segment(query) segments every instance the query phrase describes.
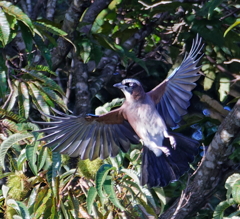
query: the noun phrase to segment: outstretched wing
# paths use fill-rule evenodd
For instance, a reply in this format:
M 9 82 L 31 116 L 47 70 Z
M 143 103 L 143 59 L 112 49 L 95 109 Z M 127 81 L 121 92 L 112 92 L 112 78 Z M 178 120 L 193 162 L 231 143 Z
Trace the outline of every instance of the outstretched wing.
M 76 157 L 78 156 L 82 159 L 88 159 L 93 160 L 99 157 L 103 160 L 109 156 L 113 157 L 117 155 L 120 149 L 126 153 L 129 149 L 131 143 L 135 144 L 139 143 L 139 139 L 130 125 L 123 117 L 121 110 L 120 108 L 100 116 L 90 115 L 84 118 L 79 116 L 67 115 L 56 110 L 55 111 L 61 116 L 47 116 L 55 121 L 49 122 L 36 122 L 50 127 L 36 131 L 39 132 L 44 132 L 49 134 L 39 140 L 49 141 L 45 146 L 52 148 L 53 151 L 57 151 L 64 154 L 67 154 L 72 157 Z
M 198 56 L 203 47 L 202 42 L 201 44 L 202 39 L 197 35 L 196 39 L 194 40 L 190 51 L 188 55 L 184 59 L 179 67 L 175 69 L 169 77 L 156 87 L 149 92 L 148 93 L 156 104 L 157 109 L 162 117 L 165 121 L 168 127 L 174 127 L 181 119 L 181 117 L 187 113 L 187 109 L 190 104 L 189 100 L 191 99 L 192 95 L 192 90 L 196 85 L 194 82 L 198 80 L 201 75 L 198 72 L 201 66 L 197 67 L 197 65 L 202 56 Z

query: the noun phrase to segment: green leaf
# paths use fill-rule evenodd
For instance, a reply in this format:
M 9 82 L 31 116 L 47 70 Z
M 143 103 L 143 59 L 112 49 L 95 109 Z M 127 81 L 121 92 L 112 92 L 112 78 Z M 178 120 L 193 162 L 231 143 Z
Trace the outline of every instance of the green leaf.
M 235 183 L 232 189 L 232 196 L 235 202 L 239 204 L 240 204 L 240 180 L 236 183 Z
M 49 167 L 47 175 L 48 182 L 51 183 L 55 180 L 53 179 L 56 178 L 59 172 L 61 165 L 61 154 L 58 152 L 52 152 L 52 165 Z
M 41 217 L 49 207 L 50 206 L 46 204 L 51 198 L 52 194 L 51 189 L 49 189 L 45 188 L 48 189 L 41 194 L 41 202 L 37 202 L 38 203 L 34 205 L 37 205 L 34 211 L 34 214 L 32 218 L 41 218 Z M 36 201 L 38 200 L 39 196 L 38 194 L 37 200 Z
M 102 106 L 98 107 L 95 109 L 95 113 L 96 115 L 100 115 L 108 112 L 113 108 L 117 107 L 122 105 L 125 99 L 126 98 L 116 98 L 114 99 L 110 102 L 106 103 Z
M 227 29 L 224 33 L 224 38 L 230 30 L 236 26 L 240 24 L 240 18 L 239 18 Z
M 11 98 L 7 106 L 7 111 L 11 111 L 15 104 L 17 100 L 18 94 L 18 89 L 19 81 L 15 80 L 16 81 L 12 81 L 12 85 L 13 91 Z
M 232 190 L 232 189 L 235 183 L 236 184 L 240 179 L 240 175 L 239 173 L 235 173 L 233 174 L 227 178 L 226 182 L 225 183 L 225 187 L 227 190 L 227 195 L 226 193 L 227 199 L 229 199 L 231 198 Z
M 55 35 L 60 36 L 66 36 L 67 34 L 66 32 L 58 28 L 55 23 L 52 22 L 48 20 L 37 20 L 39 21 L 35 21 L 34 24 L 34 25 L 39 27 L 45 31 L 47 31 Z
M 0 116 L 5 117 L 7 117 L 11 119 L 20 123 L 24 122 L 25 121 L 27 120 L 22 117 L 16 114 L 11 111 L 3 110 L 5 109 L 0 108 Z
M 30 209 L 31 208 L 32 210 L 33 208 L 33 204 L 34 206 L 37 196 L 37 194 L 40 184 L 36 185 L 38 186 L 33 187 L 33 188 L 30 195 L 29 195 L 27 207 Z M 30 213 L 32 213 L 31 210 L 30 211 Z
M 39 71 L 47 72 L 55 76 L 56 76 L 58 75 L 47 66 L 41 65 L 36 65 L 34 66 L 27 66 L 26 69 L 28 69 L 32 70 Z
M 40 207 L 42 202 L 43 202 L 44 197 L 46 197 L 49 193 L 49 191 L 51 191 L 48 186 L 43 186 L 45 187 L 40 187 L 38 191 L 37 196 L 36 198 L 33 207 L 34 205 L 33 213 L 34 211 L 34 214 L 32 218 L 39 218 L 35 216 L 37 215 L 35 214 L 39 213 L 40 215 L 44 212 L 39 211 L 41 212 L 37 212 Z
M 101 202 L 103 206 L 104 204 L 107 199 L 103 192 L 103 189 L 102 189 L 104 182 L 106 179 L 107 175 L 109 171 L 115 169 L 115 168 L 108 164 L 103 164 L 99 169 L 96 175 L 96 188 Z
M 5 14 L 1 8 L 0 9 L 0 40 L 2 43 L 4 47 L 5 47 L 8 42 L 10 34 L 10 27 L 7 19 L 5 15 Z
M 17 211 L 20 216 L 22 216 L 22 218 L 27 219 L 31 219 L 30 215 L 27 208 L 24 203 L 20 202 L 21 201 L 16 201 L 12 199 L 8 199 L 7 201 L 7 205 L 11 207 Z
M 41 148 L 40 152 L 37 158 L 38 159 L 37 164 L 37 170 L 40 171 L 43 167 L 47 159 L 48 154 L 47 152 L 47 148 L 45 147 L 43 148 Z
M 108 195 L 109 200 L 118 208 L 122 211 L 126 210 L 125 209 L 120 203 L 118 199 L 114 190 L 113 184 L 111 179 L 106 179 L 103 185 L 104 190 L 105 190 L 107 195 Z
M 129 169 L 121 169 L 121 173 L 122 172 L 126 173 L 129 177 L 133 179 L 135 183 L 138 183 L 136 184 L 140 185 L 140 183 L 139 179 L 138 174 L 135 170 Z
M 24 82 L 20 82 L 18 90 L 19 96 L 19 107 L 20 115 L 25 118 L 28 118 L 29 116 L 30 106 L 30 102 L 28 90 L 27 86 Z
M 34 175 L 37 175 L 37 165 L 36 167 L 37 153 L 36 155 L 37 151 L 37 144 L 33 145 L 27 145 L 26 148 L 26 155 L 28 162 L 28 164 Z
M 43 93 L 47 95 L 47 96 L 47 97 L 46 97 L 44 95 L 44 99 L 45 97 L 46 99 L 47 102 L 47 98 L 48 97 L 50 98 L 51 103 L 48 104 L 51 106 L 53 105 L 54 107 L 54 103 L 59 105 L 62 109 L 67 110 L 67 107 L 62 98 L 56 93 L 49 88 L 47 87 L 41 87 L 41 89 L 43 92 Z
M 27 83 L 29 88 L 29 92 L 32 98 L 33 103 L 36 105 L 37 109 L 43 112 L 48 115 L 50 114 L 49 106 L 47 104 L 43 98 L 41 93 L 39 89 L 30 81 L 28 82 Z
M 43 39 L 42 39 L 37 35 L 34 36 L 34 41 L 36 44 L 41 53 L 42 57 L 43 56 L 47 63 L 50 68 L 52 67 L 51 53 L 49 48 L 47 47 L 46 46 L 44 43 Z
M 12 175 L 12 172 L 8 172 L 4 173 L 1 173 L 0 175 L 0 179 L 2 179 L 11 175 Z
M 224 102 L 222 101 L 226 100 L 224 99 L 228 97 L 228 94 L 230 90 L 231 80 L 227 78 L 222 78 L 224 77 L 220 78 L 220 85 L 218 90 L 220 98 L 220 101 Z
M 17 162 L 17 170 L 22 170 L 23 166 L 24 165 L 26 160 L 27 160 L 26 155 L 26 151 L 27 150 L 23 149 L 18 157 Z
M 0 8 L 1 6 L 3 10 L 8 14 L 13 16 L 18 20 L 22 22 L 29 28 L 33 35 L 34 33 L 34 27 L 31 20 L 30 19 L 20 8 L 16 6 L 9 2 L 3 1 L 1 2 L 0 3 Z
M 79 43 L 80 47 L 80 52 L 81 58 L 82 58 L 84 63 L 85 63 L 89 60 L 91 52 L 91 45 L 92 47 L 90 40 L 86 39 L 84 39 Z
M 91 214 L 93 204 L 97 195 L 97 191 L 95 187 L 90 187 L 90 189 L 88 191 L 87 198 L 86 203 L 87 201 L 87 209 L 89 214 Z
M 213 214 L 213 219 L 222 219 L 224 216 L 224 211 L 229 207 L 234 204 L 235 204 L 237 203 L 233 200 L 235 199 L 228 199 L 230 200 L 223 201 L 219 203 L 215 209 L 214 213 Z
M 10 136 L 5 140 L 4 140 L 0 146 L 0 164 L 3 168 L 4 170 L 5 168 L 4 160 L 7 153 L 8 149 L 18 142 L 27 138 L 33 137 L 33 135 L 29 133 L 24 134 L 16 133 Z
M 33 70 L 29 71 L 26 70 L 26 72 L 34 78 L 42 82 L 43 82 L 43 86 L 45 86 L 53 90 L 55 90 L 61 94 L 61 95 L 65 96 L 65 95 L 62 89 L 61 88 L 55 81 L 41 73 Z
M 160 187 L 158 188 L 159 187 L 154 187 L 153 189 L 158 197 L 158 198 L 161 203 L 161 209 L 160 216 L 161 214 L 164 210 L 164 206 L 165 207 L 167 203 L 167 199 L 165 193 L 164 194 L 164 189 Z
M 223 0 L 212 0 L 207 2 L 206 1 L 206 5 L 205 3 L 204 5 L 201 9 L 200 11 L 199 9 L 198 15 L 204 16 L 204 15 L 206 16 L 207 14 L 209 20 L 211 16 L 212 16 L 213 12 L 217 6 L 221 4 Z

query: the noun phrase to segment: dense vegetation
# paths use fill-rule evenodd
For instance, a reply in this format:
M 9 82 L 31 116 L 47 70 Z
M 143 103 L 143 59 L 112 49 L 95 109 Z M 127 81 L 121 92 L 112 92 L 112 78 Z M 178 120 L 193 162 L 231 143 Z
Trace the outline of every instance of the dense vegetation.
M 240 40 L 239 18 L 240 5 L 237 0 L 188 1 L 120 0 L 77 0 L 73 1 L 39 0 L 35 1 L 19 0 L 14 1 L 0 1 L 0 133 L 0 177 L 1 181 L 0 200 L 0 217 L 11 218 L 164 218 L 239 218 L 240 190 L 239 158 L 240 108 L 239 96 Z M 167 74 L 178 66 L 197 34 L 201 36 L 205 44 L 201 70 L 202 76 L 194 92 L 189 112 L 174 131 L 190 136 L 200 141 L 202 145 L 189 174 L 185 174 L 179 181 L 172 183 L 164 188 L 149 188 L 140 186 L 138 177 L 140 172 L 141 158 L 141 145 L 132 145 L 132 150 L 125 154 L 121 152 L 117 157 L 104 160 L 97 159 L 93 161 L 73 159 L 44 147 L 45 142 L 37 141 L 42 136 L 33 132 L 42 127 L 33 122 L 48 120 L 44 114 L 54 114 L 53 108 L 69 113 L 68 108 L 76 115 L 90 112 L 100 114 L 120 105 L 123 100 L 120 92 L 111 85 L 127 77 L 140 79 L 146 92 L 166 78 Z

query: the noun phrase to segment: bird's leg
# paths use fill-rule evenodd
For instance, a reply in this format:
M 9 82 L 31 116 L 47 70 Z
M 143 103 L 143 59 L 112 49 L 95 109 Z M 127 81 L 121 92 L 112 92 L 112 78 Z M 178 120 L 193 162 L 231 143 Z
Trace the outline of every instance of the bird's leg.
M 167 131 L 164 131 L 164 136 L 165 138 L 169 138 L 170 143 L 173 149 L 176 149 L 176 143 L 175 138 L 167 133 Z
M 163 146 L 151 145 L 151 148 L 155 148 L 159 149 L 167 156 L 171 155 L 170 154 L 170 151 L 167 147 Z M 144 145 L 144 141 L 141 139 L 139 140 L 142 145 Z M 150 149 L 153 150 L 155 149 Z

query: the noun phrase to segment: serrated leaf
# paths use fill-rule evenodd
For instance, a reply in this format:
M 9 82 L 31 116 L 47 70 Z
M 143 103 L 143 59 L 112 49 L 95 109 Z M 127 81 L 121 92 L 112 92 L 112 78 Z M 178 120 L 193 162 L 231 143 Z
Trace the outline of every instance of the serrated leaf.
M 89 214 L 91 214 L 92 210 L 92 207 L 94 202 L 97 195 L 97 191 L 95 187 L 90 187 L 90 189 L 88 191 L 87 198 L 86 203 L 87 201 L 87 209 Z
M 22 38 L 24 42 L 26 47 L 26 51 L 30 53 L 32 52 L 33 42 L 33 37 L 29 28 L 26 27 L 28 26 L 21 24 L 23 23 L 19 22 L 19 25 L 21 29 L 21 32 Z
M 45 204 L 51 199 L 52 194 L 51 189 L 47 189 L 47 186 L 46 189 L 43 194 L 42 192 L 41 196 L 41 202 L 37 202 L 36 207 L 34 211 L 33 217 L 31 218 L 40 218 L 46 210 L 47 209 L 49 208 L 49 205 Z M 39 193 L 37 198 L 36 202 L 37 201 L 39 197 Z
M 66 36 L 67 34 L 67 33 L 59 28 L 52 22 L 47 20 L 43 21 L 37 20 L 39 21 L 36 21 L 35 20 L 34 25 L 39 27 L 45 31 L 47 31 L 55 35 L 60 36 Z
M 49 106 L 54 108 L 54 104 L 53 101 L 52 101 L 44 90 L 44 89 L 41 84 L 37 81 L 32 82 L 36 85 L 40 92 L 44 100 L 48 105 Z M 55 94 L 55 92 L 50 89 L 49 90 Z
M 234 204 L 235 204 L 237 203 L 233 200 L 235 199 L 228 199 L 230 200 L 223 201 L 219 203 L 215 209 L 214 213 L 213 214 L 213 219 L 222 219 L 224 215 L 224 211 L 229 207 Z
M 1 3 L 0 1 L 0 5 L 5 12 L 6 13 L 13 16 L 18 20 L 22 22 L 29 28 L 33 35 L 34 33 L 34 27 L 31 20 L 30 19 L 20 8 L 16 6 L 9 2 L 3 1 Z
M 41 149 L 39 154 L 37 158 L 38 158 L 37 165 L 37 170 L 40 171 L 43 167 L 47 159 L 48 153 L 47 154 L 47 149 L 46 147 Z
M 4 47 L 5 47 L 8 42 L 10 34 L 10 27 L 7 19 L 5 15 L 5 14 L 1 8 L 0 9 L 0 40 L 2 43 Z
M 23 117 L 28 118 L 29 116 L 30 107 L 30 103 L 28 89 L 25 83 L 24 82 L 20 82 L 18 90 L 19 96 L 19 107 L 20 115 Z
M 36 164 L 37 156 L 37 150 L 36 146 L 38 145 L 34 144 L 36 145 L 27 145 L 26 148 L 26 155 L 28 162 L 28 164 L 30 168 L 34 175 L 37 175 L 37 168 Z
M 65 95 L 62 89 L 61 88 L 55 81 L 41 73 L 33 70 L 29 71 L 26 71 L 27 73 L 36 79 L 42 82 L 43 82 L 43 86 L 45 86 L 53 90 L 55 90 L 61 94 L 61 95 L 65 96 Z
M 37 194 L 40 184 L 36 185 L 36 186 L 32 188 L 31 194 L 29 196 L 27 206 L 29 208 L 33 208 L 33 206 L 36 200 L 37 196 Z
M 122 172 L 126 173 L 129 177 L 133 179 L 135 183 L 138 183 L 136 184 L 140 185 L 140 183 L 138 175 L 136 171 L 131 169 L 121 169 L 121 173 Z
M 23 149 L 18 157 L 17 162 L 17 166 L 18 170 L 21 170 L 23 166 L 23 165 L 27 159 L 26 156 L 26 151 L 27 150 Z
M 5 109 L 0 108 L 0 116 L 3 116 L 1 117 L 5 116 L 11 119 L 21 123 L 22 122 L 26 121 L 26 119 L 25 119 L 20 116 L 16 114 L 11 111 L 3 110 Z
M 5 140 L 4 140 L 0 146 L 0 164 L 3 168 L 4 170 L 5 168 L 4 160 L 7 152 L 9 148 L 13 146 L 15 144 L 22 140 L 26 139 L 27 138 L 33 137 L 33 135 L 29 133 L 24 134 L 16 133 L 10 136 Z
M 7 201 L 7 205 L 11 207 L 17 211 L 20 216 L 23 216 L 21 217 L 25 219 L 29 219 L 31 218 L 27 208 L 24 203 L 20 202 L 21 201 L 16 201 L 13 199 L 8 199 Z
M 52 152 L 52 164 L 49 168 L 47 174 L 47 179 L 50 184 L 52 183 L 55 177 L 57 177 L 59 171 L 61 166 L 61 154 L 58 152 Z
M 45 60 L 50 68 L 52 67 L 52 62 L 50 49 L 47 47 L 46 46 L 44 43 L 44 39 L 42 37 L 42 39 L 37 35 L 34 36 L 34 41 L 36 44 L 36 45 L 40 51 L 42 56 L 43 56 Z
M 43 186 L 45 187 L 40 187 L 37 193 L 37 198 L 35 199 L 33 211 L 34 213 L 35 216 L 36 214 L 36 213 L 40 206 L 44 197 L 46 197 L 49 191 L 50 190 L 48 186 Z M 32 218 L 36 218 L 38 217 L 34 217 Z
M 108 164 L 103 164 L 99 169 L 97 172 L 96 177 L 96 188 L 101 202 L 103 206 L 104 204 L 105 203 L 107 199 L 103 192 L 103 184 L 106 179 L 107 175 L 109 171 L 115 169 L 115 168 Z
M 56 93 L 47 87 L 43 87 L 41 88 L 42 90 L 54 103 L 59 105 L 62 109 L 67 110 L 67 107 L 62 98 Z
M 12 95 L 7 107 L 7 111 L 11 111 L 15 104 L 17 100 L 18 94 L 18 87 L 19 81 L 15 80 L 14 82 L 13 80 L 12 86 L 13 90 Z
M 125 209 L 121 204 L 118 199 L 114 190 L 113 184 L 111 179 L 106 179 L 104 183 L 103 182 L 103 187 L 105 191 L 108 196 L 109 200 L 118 208 L 122 211 L 126 210 Z
M 27 69 L 38 71 L 40 71 L 47 72 L 55 76 L 57 76 L 55 72 L 51 70 L 48 66 L 40 65 L 36 65 L 34 66 L 26 66 L 26 70 Z
M 39 89 L 31 82 L 27 82 L 27 83 L 29 87 L 29 92 L 32 98 L 33 103 L 36 105 L 37 109 L 38 109 L 48 115 L 50 114 L 49 106 L 47 104 L 43 98 L 41 93 Z

